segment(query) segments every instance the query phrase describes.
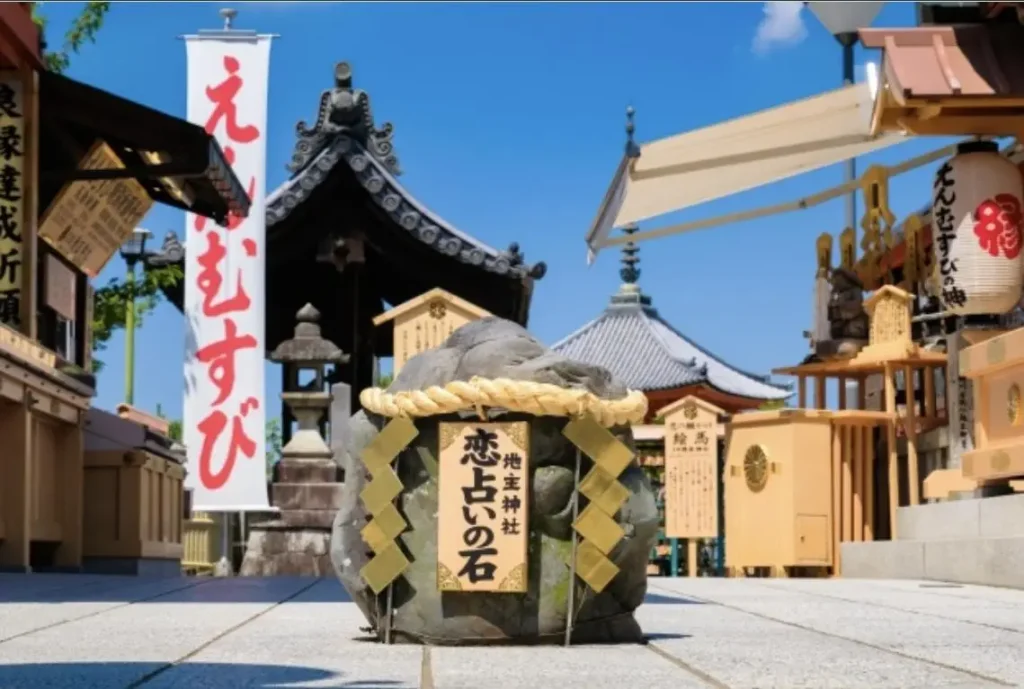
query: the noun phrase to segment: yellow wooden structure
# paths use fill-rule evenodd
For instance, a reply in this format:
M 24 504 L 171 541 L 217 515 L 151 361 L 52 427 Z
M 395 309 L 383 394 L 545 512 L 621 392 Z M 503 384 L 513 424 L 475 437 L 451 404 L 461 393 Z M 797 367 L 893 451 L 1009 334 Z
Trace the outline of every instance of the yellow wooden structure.
M 440 288 L 435 288 L 374 318 L 373 323 L 376 328 L 393 323 L 393 374 L 397 376 L 402 367 L 415 355 L 440 346 L 455 330 L 471 321 L 490 316 L 489 312 Z
M 973 381 L 975 426 L 975 449 L 962 456 L 962 478 L 974 483 L 1006 482 L 1012 479 L 1024 477 L 1024 402 L 1021 395 L 1024 390 L 1024 327 L 1007 333 L 1000 334 L 961 350 L 960 358 L 960 374 Z
M 182 557 L 183 488 L 184 468 L 178 463 L 142 449 L 128 451 L 110 450 L 85 453 L 85 490 L 89 498 L 85 504 L 83 558 L 97 558 L 181 561 Z
M 212 519 L 210 513 L 200 512 L 194 512 L 183 524 L 183 546 L 182 569 L 186 574 L 205 574 L 213 572 L 218 557 L 218 544 L 220 540 L 220 522 Z
M 816 409 L 826 409 L 825 391 L 828 378 L 838 379 L 840 411 L 847 409 L 846 389 L 848 380 L 858 380 L 859 399 L 854 408 L 865 409 L 866 378 L 879 375 L 883 378 L 884 403 L 882 407 L 887 419 L 888 476 L 889 536 L 896 538 L 896 512 L 901 500 L 902 473 L 897 452 L 897 438 L 901 431 L 907 437 L 906 486 L 907 500 L 910 505 L 920 504 L 922 484 L 918 466 L 917 435 L 947 424 L 945 414 L 936 408 L 936 376 L 945 378 L 946 354 L 923 349 L 912 341 L 910 328 L 911 298 L 904 290 L 891 286 L 884 286 L 865 303 L 871 319 L 869 344 L 853 358 L 805 364 L 797 367 L 777 369 L 774 373 L 796 376 L 798 381 L 798 407 L 806 407 L 806 382 L 809 377 L 814 383 Z M 904 380 L 905 400 L 914 402 L 896 406 L 896 375 Z M 916 398 L 918 389 L 922 390 L 922 404 L 917 404 Z
M 750 568 L 766 568 L 783 577 L 794 568 L 839 569 L 839 542 L 873 539 L 874 492 L 871 477 L 874 457 L 870 440 L 874 427 L 888 423 L 891 417 L 884 412 L 787 409 L 739 414 L 727 425 L 727 452 L 725 476 L 726 566 L 736 574 Z
M 38 565 L 74 568 L 81 566 L 82 553 L 83 467 L 83 423 L 91 397 L 56 370 L 54 353 L 12 329 L 0 324 L 0 437 L 3 449 L 0 453 L 0 568 L 27 571 L 32 564 L 32 550 L 44 554 Z

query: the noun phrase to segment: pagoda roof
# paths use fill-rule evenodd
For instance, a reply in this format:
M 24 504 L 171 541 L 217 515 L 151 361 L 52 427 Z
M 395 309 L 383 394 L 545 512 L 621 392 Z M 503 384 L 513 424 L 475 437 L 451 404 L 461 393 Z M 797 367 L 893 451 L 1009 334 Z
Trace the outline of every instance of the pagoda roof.
M 602 313 L 596 318 L 555 344 L 553 350 L 573 360 L 605 368 L 631 389 L 649 392 L 699 385 L 706 385 L 730 395 L 753 399 L 780 400 L 788 397 L 793 393 L 788 387 L 772 383 L 769 377 L 752 374 L 731 366 L 678 331 L 660 316 L 648 296 L 644 295 L 636 284 L 639 274 L 636 245 L 630 243 L 625 245 L 625 266 L 620 272 L 625 282 Z

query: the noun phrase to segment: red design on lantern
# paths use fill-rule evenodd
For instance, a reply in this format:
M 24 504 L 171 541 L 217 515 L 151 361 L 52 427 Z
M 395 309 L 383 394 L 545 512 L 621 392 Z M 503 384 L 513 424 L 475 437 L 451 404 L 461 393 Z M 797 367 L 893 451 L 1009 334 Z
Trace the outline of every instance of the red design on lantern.
M 979 245 L 993 257 L 999 257 L 1001 252 L 1006 259 L 1015 259 L 1020 254 L 1022 246 L 1022 223 L 1024 216 L 1020 199 L 1012 194 L 1002 193 L 982 202 L 975 211 L 974 232 L 979 240 Z

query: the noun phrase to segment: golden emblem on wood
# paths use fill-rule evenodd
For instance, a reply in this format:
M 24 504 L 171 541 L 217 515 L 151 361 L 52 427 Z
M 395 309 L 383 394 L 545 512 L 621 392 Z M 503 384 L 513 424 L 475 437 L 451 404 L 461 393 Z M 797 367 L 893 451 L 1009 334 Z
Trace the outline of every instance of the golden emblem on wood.
M 767 484 L 768 476 L 768 463 L 766 453 L 760 445 L 753 445 L 749 447 L 744 456 L 743 469 L 746 485 L 751 492 L 757 493 L 763 490 Z
M 399 454 L 418 434 L 416 427 L 408 418 L 393 418 L 361 454 L 361 459 L 370 474 L 370 480 L 361 492 L 360 497 L 371 518 L 361 532 L 362 538 L 374 552 L 374 556 L 360 571 L 360 575 L 375 594 L 379 594 L 399 576 L 403 573 L 410 563 L 395 540 L 408 525 L 395 506 L 394 501 L 401 493 L 403 486 L 391 464 Z
M 1009 387 L 1007 394 L 1007 407 L 1009 422 L 1015 426 L 1021 424 L 1022 420 L 1021 397 L 1021 391 L 1019 385 L 1015 383 Z
M 624 536 L 624 531 L 615 519 L 615 515 L 629 497 L 629 490 L 617 480 L 620 475 L 634 458 L 633 452 L 589 415 L 570 421 L 563 430 L 563 435 L 593 461 L 594 465 L 580 483 L 580 493 L 590 500 L 590 504 L 578 515 L 573 527 L 582 539 L 577 548 L 575 564 L 577 574 L 594 592 L 601 593 L 620 570 L 607 556 Z

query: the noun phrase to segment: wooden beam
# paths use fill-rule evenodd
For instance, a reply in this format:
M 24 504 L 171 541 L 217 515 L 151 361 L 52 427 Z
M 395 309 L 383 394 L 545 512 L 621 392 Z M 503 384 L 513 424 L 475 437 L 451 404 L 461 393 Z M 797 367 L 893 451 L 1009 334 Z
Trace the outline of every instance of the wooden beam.
M 864 427 L 866 442 L 866 456 L 864 496 L 864 513 L 865 517 L 864 536 L 864 541 L 873 541 L 875 532 L 874 513 L 875 504 L 874 495 L 875 452 L 874 435 L 874 427 Z
M 827 380 L 825 376 L 817 375 L 819 376 L 814 376 L 815 388 L 815 409 L 827 409 L 827 403 L 826 384 Z
M 854 524 L 853 501 L 854 492 L 853 469 L 854 452 L 853 439 L 855 428 L 846 425 L 840 427 L 842 438 L 842 541 L 847 542 L 854 540 Z
M 15 571 L 29 571 L 32 515 L 32 482 L 30 464 L 34 455 L 32 425 L 32 417 L 27 396 L 21 404 L 0 404 L 0 435 L 3 439 L 4 452 L 0 454 L 0 488 L 3 498 L 0 507 L 4 514 L 5 530 L 5 539 L 0 545 L 0 569 Z
M 922 371 L 923 379 L 923 414 L 925 419 L 932 420 L 936 418 L 937 414 L 937 404 L 935 380 L 936 369 L 932 367 L 925 367 Z
M 852 538 L 855 542 L 864 540 L 864 523 L 863 500 L 865 481 L 867 442 L 865 430 L 870 431 L 870 427 L 856 427 L 851 429 L 851 458 L 853 473 L 852 506 L 852 525 L 853 531 Z
M 798 407 L 802 409 L 806 407 L 806 377 L 801 374 L 798 378 Z
M 843 425 L 832 423 L 832 468 L 831 472 L 832 482 L 832 531 L 833 553 L 833 573 L 838 574 L 841 568 L 842 516 L 842 496 L 843 492 L 842 469 L 842 453 L 843 449 L 842 438 Z
M 847 382 L 847 378 L 840 376 L 838 379 L 838 407 L 841 411 L 847 409 L 847 394 L 846 390 Z
M 908 496 L 910 506 L 917 506 L 920 502 L 920 487 L 917 442 L 915 387 L 916 369 L 911 366 L 905 366 L 904 371 L 906 399 L 905 425 L 904 424 L 907 441 L 908 483 Z
M 891 421 L 886 424 L 887 432 L 889 513 L 890 521 L 890 540 L 897 540 L 897 509 L 899 505 L 899 472 L 896 442 L 896 421 Z M 895 388 L 894 373 L 891 365 L 886 364 L 884 373 L 885 411 L 896 414 Z

